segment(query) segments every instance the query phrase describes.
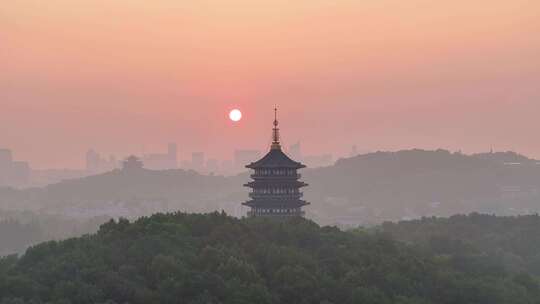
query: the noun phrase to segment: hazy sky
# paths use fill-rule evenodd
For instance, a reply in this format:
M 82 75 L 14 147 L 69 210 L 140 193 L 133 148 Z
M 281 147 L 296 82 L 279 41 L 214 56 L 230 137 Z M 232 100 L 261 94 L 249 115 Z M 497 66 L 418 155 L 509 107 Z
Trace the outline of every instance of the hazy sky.
M 13 148 L 17 158 L 29 160 L 36 167 L 82 167 L 84 154 L 88 148 L 119 155 L 164 150 L 167 142 L 178 141 L 181 158 L 187 158 L 193 150 L 203 150 L 213 157 L 230 158 L 234 148 L 265 148 L 269 142 L 273 105 L 279 105 L 284 142 L 289 144 L 301 139 L 306 154 L 328 152 L 345 155 L 354 143 L 360 150 L 397 149 L 410 147 L 460 149 L 465 152 L 512 149 L 540 158 L 540 0 L 437 0 L 279 0 L 265 1 L 243 0 L 17 0 L 3 2 L 0 8 L 0 147 Z M 243 110 L 244 120 L 233 125 L 227 118 L 227 113 L 233 106 Z

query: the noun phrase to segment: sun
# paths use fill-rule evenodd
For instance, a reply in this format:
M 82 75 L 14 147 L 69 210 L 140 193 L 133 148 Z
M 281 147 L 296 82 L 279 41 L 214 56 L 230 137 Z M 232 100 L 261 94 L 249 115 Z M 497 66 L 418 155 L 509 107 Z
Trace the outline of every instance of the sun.
M 241 120 L 242 116 L 242 115 L 241 111 L 237 109 L 234 109 L 230 111 L 229 116 L 230 120 L 237 122 Z

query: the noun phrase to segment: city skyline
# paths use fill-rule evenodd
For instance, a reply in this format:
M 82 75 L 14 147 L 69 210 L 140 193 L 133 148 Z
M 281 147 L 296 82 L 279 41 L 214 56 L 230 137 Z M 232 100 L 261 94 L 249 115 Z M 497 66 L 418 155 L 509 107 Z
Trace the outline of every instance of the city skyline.
M 42 2 L 22 0 L 8 2 L 0 8 L 2 45 L 0 51 L 0 145 L 11 148 L 38 168 L 81 167 L 81 155 L 90 147 L 120 156 L 145 151 L 159 151 L 163 143 L 178 142 L 180 154 L 206 150 L 212 158 L 229 159 L 234 149 L 264 149 L 270 138 L 261 139 L 275 104 L 280 108 L 286 145 L 301 139 L 305 151 L 311 154 L 347 155 L 351 145 L 356 144 L 362 150 L 397 150 L 411 148 L 461 150 L 468 153 L 485 151 L 492 146 L 499 150 L 513 150 L 540 159 L 540 142 L 534 139 L 534 130 L 539 130 L 540 92 L 537 85 L 540 81 L 540 40 L 536 39 L 540 25 L 538 1 L 450 1 L 433 3 L 425 0 L 339 1 L 260 1 L 234 0 L 225 6 L 217 0 L 184 2 L 169 0 L 150 2 L 125 0 L 101 3 L 86 0 Z M 244 114 L 241 121 L 232 124 L 227 113 L 237 107 Z
M 237 168 L 243 167 L 241 164 L 261 154 L 269 145 L 260 149 L 252 148 L 248 148 L 244 149 L 234 148 L 228 154 L 224 154 L 222 158 L 217 157 L 207 151 L 197 150 L 176 150 L 174 162 L 176 165 L 163 164 L 168 161 L 162 158 L 169 153 L 163 153 L 164 147 L 173 145 L 177 146 L 177 143 L 170 142 L 165 145 L 162 143 L 157 145 L 155 150 L 142 149 L 139 151 L 128 150 L 123 152 L 118 152 L 104 151 L 92 148 L 86 148 L 80 155 L 76 155 L 77 160 L 75 166 L 36 166 L 34 160 L 22 157 L 25 154 L 10 147 L 0 146 L 0 150 L 4 151 L 8 151 L 13 154 L 17 154 L 16 161 L 27 163 L 32 170 L 81 170 L 105 172 L 111 169 L 118 168 L 122 160 L 132 155 L 139 157 L 145 162 L 145 168 L 157 170 L 172 169 L 195 169 L 190 165 L 193 160 L 194 154 L 202 154 L 202 160 L 205 167 L 208 161 L 230 162 L 229 166 Z M 540 158 L 514 149 L 500 149 L 492 145 L 476 150 L 466 151 L 460 148 L 436 147 L 418 147 L 412 146 L 393 149 L 377 149 L 359 148 L 357 144 L 352 144 L 341 149 L 341 153 L 321 150 L 319 154 L 306 152 L 302 141 L 298 140 L 288 144 L 284 144 L 284 151 L 292 157 L 301 159 L 309 163 L 316 163 L 317 168 L 319 163 L 329 164 L 338 159 L 351 157 L 357 155 L 372 153 L 377 151 L 390 152 L 413 149 L 428 150 L 445 150 L 467 154 L 474 154 L 490 152 L 515 152 L 534 159 Z M 94 165 L 97 167 L 101 166 L 107 170 L 93 170 L 89 169 L 88 161 L 89 154 L 96 154 L 91 157 L 98 158 L 97 162 L 101 162 L 101 165 Z M 244 162 L 241 163 L 242 155 L 247 154 L 253 154 L 249 157 L 244 156 Z M 209 173 L 204 170 L 203 173 Z
M 177 143 L 167 143 L 165 151 L 141 154 L 131 153 L 122 156 L 103 153 L 92 148 L 87 150 L 83 158 L 84 166 L 75 168 L 39 168 L 33 167 L 31 161 L 21 160 L 17 153 L 9 149 L 0 149 L 0 186 L 11 186 L 19 188 L 34 187 L 40 187 L 60 182 L 66 180 L 101 174 L 122 168 L 124 161 L 130 157 L 137 157 L 145 169 L 161 171 L 173 169 L 192 170 L 204 175 L 221 175 L 226 176 L 235 175 L 247 171 L 244 165 L 253 162 L 261 156 L 261 150 L 249 149 L 235 149 L 232 158 L 220 159 L 209 156 L 203 151 L 195 151 L 190 153 L 190 158 L 179 158 L 178 147 Z M 331 165 L 334 161 L 332 154 L 312 155 L 306 155 L 302 152 L 301 143 L 297 142 L 287 148 L 283 148 L 286 152 L 298 159 L 302 160 L 312 167 L 319 167 Z
M 192 164 L 197 162 L 199 167 L 208 167 L 208 161 L 229 162 L 235 173 L 239 169 L 245 170 L 244 165 L 261 156 L 263 150 L 251 149 L 234 149 L 231 153 L 231 157 L 220 158 L 216 158 L 204 151 L 194 151 L 184 152 L 183 155 L 179 153 L 177 143 L 167 143 L 167 151 L 164 153 L 158 151 L 137 153 L 133 152 L 128 152 L 122 155 L 100 151 L 93 148 L 88 148 L 81 159 L 81 165 L 76 167 L 53 167 L 43 168 L 29 166 L 33 169 L 38 170 L 86 170 L 89 172 L 105 172 L 119 167 L 122 160 L 132 155 L 139 157 L 144 163 L 147 169 L 161 170 L 181 168 L 184 169 L 194 169 Z M 317 155 L 304 154 L 301 143 L 302 142 L 298 141 L 285 148 L 283 150 L 297 158 L 303 159 L 306 158 L 317 163 L 328 163 L 334 158 L 333 154 L 328 153 Z M 0 148 L 0 152 L 5 152 L 10 154 L 10 159 L 13 159 L 14 150 L 9 148 Z M 30 164 L 33 162 L 29 159 L 20 162 Z M 354 156 L 350 154 L 342 156 L 344 157 Z M 363 150 L 362 152 L 371 152 Z

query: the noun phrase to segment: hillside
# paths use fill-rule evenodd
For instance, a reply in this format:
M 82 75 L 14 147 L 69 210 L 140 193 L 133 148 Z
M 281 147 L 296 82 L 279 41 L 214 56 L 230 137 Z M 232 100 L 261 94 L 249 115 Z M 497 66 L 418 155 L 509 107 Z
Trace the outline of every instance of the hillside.
M 78 179 L 68 180 L 41 188 L 18 190 L 5 188 L 0 190 L 0 209 L 40 211 L 44 213 L 63 214 L 74 217 L 84 218 L 105 215 L 115 217 L 121 216 L 133 218 L 150 214 L 161 211 L 176 210 L 184 210 L 192 212 L 200 212 L 224 209 L 221 205 L 227 206 L 238 203 L 244 195 L 242 187 L 243 179 L 236 177 L 212 176 L 199 174 L 194 171 L 176 170 L 157 171 L 143 169 L 129 172 L 121 170 L 116 170 L 102 174 Z
M 394 223 L 388 222 L 377 228 L 393 236 L 395 239 L 420 246 L 431 252 L 455 256 L 474 256 L 485 255 L 494 260 L 498 264 L 503 265 L 509 270 L 515 272 L 526 272 L 540 276 L 540 216 L 534 215 L 511 217 L 498 217 L 491 215 L 471 214 L 469 215 L 457 215 L 447 218 L 424 218 L 416 220 Z
M 536 161 L 511 152 L 470 155 L 445 151 L 406 150 L 395 152 L 379 152 L 338 160 L 334 166 L 310 170 L 305 173 L 305 179 L 310 185 L 306 193 L 308 200 L 314 202 L 312 210 L 316 214 L 315 218 L 337 219 L 352 224 L 377 224 L 385 220 L 395 220 L 415 218 L 434 215 L 445 216 L 461 213 L 479 212 L 506 215 L 531 213 L 540 211 L 540 167 Z
M 459 213 L 481 212 L 502 215 L 526 214 L 540 211 L 540 166 L 537 161 L 512 152 L 469 155 L 444 151 L 407 150 L 395 152 L 377 152 L 339 160 L 333 166 L 303 170 L 303 179 L 311 186 L 304 188 L 306 199 L 312 203 L 306 210 L 309 217 L 322 224 L 336 224 L 353 226 L 378 224 L 386 220 L 400 220 L 434 215 L 439 216 L 448 216 Z M 250 179 L 247 174 L 230 177 L 201 175 L 193 171 L 175 170 L 162 171 L 142 170 L 131 172 L 117 170 L 103 174 L 64 182 L 41 188 L 24 190 L 0 189 L 0 209 L 32 211 L 78 218 L 91 218 L 97 216 L 125 217 L 133 218 L 163 211 L 210 212 L 216 210 L 223 210 L 232 215 L 241 216 L 245 213 L 240 204 L 247 199 L 248 189 L 241 186 Z
M 331 227 L 321 227 L 307 220 L 295 219 L 288 221 L 240 220 L 217 213 L 203 215 L 175 213 L 142 218 L 132 223 L 126 220 L 112 221 L 101 226 L 97 234 L 56 242 L 44 243 L 31 248 L 20 259 L 13 256 L 0 259 L 0 303 L 235 303 L 327 303 L 420 304 L 488 303 L 492 304 L 537 303 L 540 297 L 539 286 L 531 276 L 525 274 L 511 275 L 501 266 L 480 258 L 461 263 L 394 241 L 383 235 L 358 231 L 346 233 Z

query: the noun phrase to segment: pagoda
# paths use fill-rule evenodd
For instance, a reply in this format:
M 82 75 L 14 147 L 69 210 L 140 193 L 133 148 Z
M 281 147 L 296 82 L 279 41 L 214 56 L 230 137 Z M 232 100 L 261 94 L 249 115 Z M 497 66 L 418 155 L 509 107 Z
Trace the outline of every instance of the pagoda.
M 281 149 L 277 115 L 277 109 L 274 109 L 275 115 L 271 147 L 269 152 L 265 156 L 259 160 L 246 165 L 245 167 L 253 170 L 252 181 L 243 185 L 252 189 L 248 196 L 252 199 L 242 204 L 251 208 L 247 215 L 253 217 L 286 217 L 303 216 L 304 212 L 301 208 L 309 203 L 301 199 L 303 195 L 300 189 L 308 184 L 299 181 L 301 175 L 296 171 L 306 167 L 306 166 L 289 158 Z

